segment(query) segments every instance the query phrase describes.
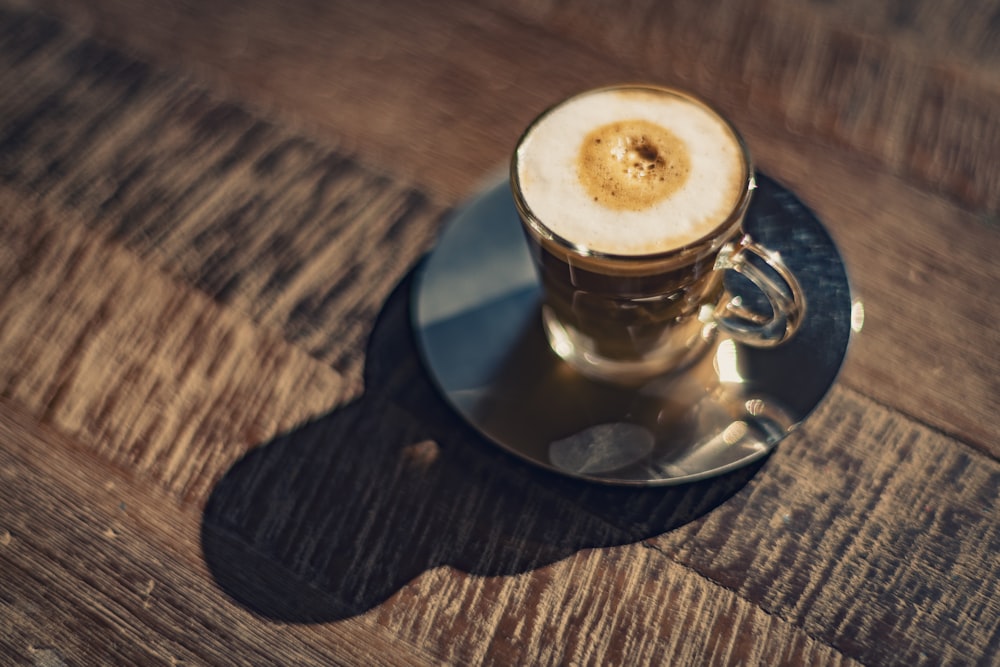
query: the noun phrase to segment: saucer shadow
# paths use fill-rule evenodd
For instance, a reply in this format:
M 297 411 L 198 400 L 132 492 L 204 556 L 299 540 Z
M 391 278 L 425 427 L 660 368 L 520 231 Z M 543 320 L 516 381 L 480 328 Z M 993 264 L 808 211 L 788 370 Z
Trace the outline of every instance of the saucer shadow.
M 284 622 L 327 622 L 359 615 L 380 604 L 423 572 L 444 564 L 478 576 L 516 575 L 560 560 L 580 550 L 635 543 L 679 527 L 711 511 L 741 489 L 763 465 L 762 461 L 724 476 L 680 486 L 641 489 L 612 487 L 566 478 L 525 463 L 485 441 L 447 406 L 425 372 L 413 335 L 410 314 L 411 272 L 390 295 L 373 329 L 367 349 L 364 396 L 257 447 L 232 466 L 213 489 L 204 511 L 201 537 L 205 563 L 220 587 L 235 601 L 259 615 Z

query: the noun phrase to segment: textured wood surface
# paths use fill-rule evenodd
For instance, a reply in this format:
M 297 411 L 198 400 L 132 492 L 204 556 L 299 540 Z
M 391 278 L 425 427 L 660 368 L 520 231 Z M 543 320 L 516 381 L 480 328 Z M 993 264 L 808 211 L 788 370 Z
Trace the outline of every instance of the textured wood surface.
M 540 109 L 581 88 L 620 80 L 645 79 L 682 84 L 721 105 L 744 131 L 759 167 L 800 195 L 828 225 L 842 249 L 857 291 L 863 296 L 870 324 L 844 377 L 850 385 L 966 441 L 1000 455 L 1000 429 L 992 415 L 1000 389 L 1000 356 L 974 353 L 1000 346 L 1000 335 L 990 303 L 1000 275 L 997 253 L 1000 202 L 988 200 L 1000 190 L 1000 127 L 993 110 L 1000 107 L 1000 79 L 987 56 L 966 82 L 967 52 L 989 52 L 989 39 L 957 29 L 956 46 L 947 48 L 932 20 L 915 11 L 912 28 L 853 33 L 873 20 L 847 4 L 836 9 L 821 4 L 808 13 L 762 2 L 753 24 L 777 22 L 778 27 L 755 30 L 752 45 L 743 34 L 743 3 L 637 7 L 621 16 L 622 28 L 603 11 L 579 12 L 537 8 L 510 15 L 516 6 L 494 11 L 475 6 L 346 3 L 330 5 L 253 3 L 248 10 L 213 2 L 182 12 L 172 5 L 106 2 L 77 20 L 170 63 L 185 59 L 203 84 L 236 91 L 291 126 L 303 129 L 447 207 L 461 201 L 507 160 L 518 133 Z M 940 132 L 961 134 L 927 153 L 927 165 L 949 175 L 924 179 L 912 171 L 919 161 L 902 153 L 932 136 L 913 125 L 927 115 L 931 71 L 953 95 L 969 95 L 949 106 Z M 92 54 L 89 62 L 71 55 L 55 62 L 52 82 L 79 79 L 69 94 L 100 96 L 107 94 L 87 80 L 128 90 L 156 72 L 106 72 L 115 66 Z M 603 33 L 628 35 L 636 23 L 672 45 L 671 55 L 646 62 L 626 53 L 610 57 Z M 840 47 L 838 41 L 884 44 L 907 87 L 886 92 L 884 82 L 859 74 L 873 69 L 846 59 L 861 47 Z M 184 182 L 160 177 L 161 163 L 142 152 L 143 181 L 164 201 L 185 197 Z M 215 97 L 217 113 L 222 152 L 253 122 Z M 955 160 L 974 160 L 984 195 L 942 187 L 957 171 Z M 838 125 L 820 121 L 824 113 L 841 123 L 857 116 L 878 118 L 866 134 L 845 136 Z M 872 136 L 892 138 L 893 155 L 872 155 Z M 729 48 L 748 55 L 734 61 L 761 71 L 752 76 L 725 59 Z M 167 112 L 164 129 L 184 133 L 183 119 Z M 547 39 L 526 27 L 534 21 L 555 34 Z M 89 179 L 104 178 L 106 164 L 94 164 Z M 224 285 L 229 269 L 216 266 L 215 282 Z M 769 55 L 774 49 L 798 49 L 785 59 Z M 226 264 L 233 252 L 208 258 Z M 62 99 L 62 88 L 39 93 Z M 828 93 L 843 101 L 817 103 Z M 933 50 L 918 48 L 925 34 Z M 38 110 L 29 106 L 20 112 L 33 118 Z M 138 201 L 140 217 L 152 203 Z M 243 200 L 253 216 L 260 208 Z
M 863 2 L 627 3 L 613 16 L 605 3 L 292 3 L 49 2 L 7 2 L 0 14 L 0 509 L 0 660 L 15 664 L 994 664 L 1000 657 L 1000 440 L 995 413 L 1000 393 L 997 316 L 1000 68 L 995 9 L 990 3 L 899 3 L 870 12 Z M 720 104 L 745 131 L 759 164 L 814 206 L 841 246 L 868 316 L 841 379 L 819 409 L 763 463 L 719 479 L 667 490 L 631 491 L 589 486 L 543 473 L 499 453 L 461 423 L 439 399 L 421 367 L 408 324 L 409 277 L 453 208 L 503 162 L 519 130 L 542 106 L 584 86 L 637 77 L 684 84 Z

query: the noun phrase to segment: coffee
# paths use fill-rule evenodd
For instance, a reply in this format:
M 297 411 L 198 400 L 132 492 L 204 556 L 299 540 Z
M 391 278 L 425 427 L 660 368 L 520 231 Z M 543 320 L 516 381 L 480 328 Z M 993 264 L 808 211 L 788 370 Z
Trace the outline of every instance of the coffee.
M 750 156 L 735 130 L 708 106 L 680 92 L 652 86 L 625 86 L 588 92 L 570 99 L 542 114 L 521 137 L 511 165 L 512 191 L 543 290 L 541 320 L 552 350 L 581 372 L 600 379 L 631 382 L 683 366 L 705 350 L 719 328 L 743 343 L 761 346 L 777 345 L 795 332 L 805 307 L 797 282 L 780 260 L 743 233 L 742 226 L 754 185 Z M 750 314 L 724 290 L 722 269 L 735 270 L 748 278 L 769 298 L 772 315 Z M 751 254 L 782 277 L 784 288 L 746 259 Z
M 727 122 L 694 99 L 662 89 L 630 87 L 599 90 L 574 97 L 543 115 L 526 133 L 516 153 L 516 176 L 525 205 L 552 232 L 575 246 L 592 252 L 616 255 L 647 255 L 665 253 L 690 244 L 712 233 L 733 211 L 746 190 L 748 176 L 744 152 L 739 139 Z

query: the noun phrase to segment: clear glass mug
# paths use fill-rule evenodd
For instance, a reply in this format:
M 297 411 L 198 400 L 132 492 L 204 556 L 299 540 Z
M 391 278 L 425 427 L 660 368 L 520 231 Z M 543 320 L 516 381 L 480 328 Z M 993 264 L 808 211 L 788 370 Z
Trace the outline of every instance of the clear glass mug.
M 525 140 L 537 124 L 561 104 L 545 112 L 530 125 L 519 142 L 511 163 L 511 188 L 541 284 L 543 296 L 541 311 L 545 333 L 554 352 L 588 377 L 619 382 L 633 382 L 681 368 L 700 356 L 720 331 L 742 343 L 763 348 L 779 345 L 793 336 L 805 314 L 806 302 L 798 281 L 778 255 L 748 237 L 742 226 L 755 186 L 751 157 L 741 136 L 723 116 L 703 102 L 683 92 L 656 86 L 622 86 L 585 92 L 581 96 L 636 89 L 679 98 L 704 109 L 724 123 L 739 148 L 742 164 L 742 183 L 737 201 L 705 235 L 680 247 L 653 254 L 613 254 L 592 250 L 558 234 L 531 209 L 519 179 L 519 161 Z M 724 272 L 736 271 L 752 282 L 770 304 L 770 314 L 750 310 L 724 287 Z

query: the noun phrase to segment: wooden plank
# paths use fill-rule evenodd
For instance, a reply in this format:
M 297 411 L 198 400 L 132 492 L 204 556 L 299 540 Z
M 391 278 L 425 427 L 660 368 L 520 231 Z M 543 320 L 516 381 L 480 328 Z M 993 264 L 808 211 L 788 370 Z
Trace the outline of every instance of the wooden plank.
M 447 412 L 420 370 L 407 323 L 405 285 L 386 300 L 395 280 L 380 277 L 364 249 L 377 240 L 349 242 L 376 293 L 367 297 L 350 281 L 330 290 L 338 301 L 306 311 L 304 325 L 339 321 L 357 298 L 371 315 L 382 310 L 365 363 L 366 391 L 359 393 L 362 336 L 331 342 L 332 356 L 310 342 L 310 353 L 323 360 L 345 359 L 347 381 L 285 340 L 295 337 L 253 311 L 269 281 L 253 271 L 267 215 L 254 224 L 212 227 L 247 190 L 269 186 L 246 176 L 274 142 L 296 138 L 236 107 L 203 95 L 185 98 L 185 82 L 144 69 L 101 47 L 59 42 L 63 72 L 75 72 L 71 89 L 43 75 L 16 89 L 3 116 L 25 120 L 7 143 L 24 160 L 7 162 L 7 188 L 0 191 L 12 213 L 2 224 L 12 243 L 0 247 L 4 284 L 0 336 L 4 342 L 5 403 L 71 433 L 83 449 L 100 453 L 90 480 L 48 512 L 81 512 L 108 460 L 164 487 L 166 497 L 188 509 L 207 502 L 204 516 L 206 566 L 224 589 L 259 614 L 318 623 L 299 632 L 371 622 L 441 659 L 514 661 L 532 651 L 554 662 L 676 655 L 725 661 L 942 663 L 997 658 L 998 473 L 995 460 L 841 386 L 804 430 L 786 442 L 750 482 L 744 476 L 667 492 L 633 494 L 581 486 L 525 468 L 483 445 Z M 840 223 L 862 259 L 878 258 L 886 245 L 919 259 L 913 284 L 902 282 L 873 312 L 886 312 L 884 332 L 905 332 L 905 326 L 925 321 L 927 311 L 911 310 L 929 289 L 940 304 L 981 278 L 990 279 L 979 253 L 991 246 L 969 217 L 956 215 L 957 227 L 933 232 L 933 215 L 954 210 L 888 176 L 862 201 L 878 210 L 878 197 L 913 196 L 902 210 L 924 218 L 911 246 L 890 242 L 892 227 L 865 236 L 859 224 Z M 190 101 L 190 116 L 147 126 L 163 135 L 130 155 L 129 129 L 117 156 L 142 186 L 132 191 L 122 181 L 102 192 L 93 172 L 115 160 L 99 150 L 86 151 L 88 132 L 53 133 L 52 125 L 30 124 L 43 99 L 62 101 L 100 137 L 93 145 L 111 146 L 120 127 L 100 99 L 129 107 L 129 118 L 152 119 L 169 115 L 143 99 Z M 44 576 L 37 565 L 47 539 L 67 553 L 82 555 L 57 536 L 40 538 L 27 552 L 17 552 L 18 579 L 28 619 L 18 617 L 18 627 L 45 632 L 38 613 L 62 599 L 86 607 L 78 582 L 102 581 L 126 591 L 149 585 L 144 571 L 125 582 L 85 571 L 86 558 L 63 564 L 56 593 L 22 583 Z M 415 191 L 348 159 L 346 193 L 376 202 L 404 200 Z M 91 631 L 62 615 L 59 625 L 85 637 L 137 636 L 121 619 L 119 595 L 97 599 Z M 878 346 L 860 356 L 884 372 L 927 378 L 928 362 L 878 366 L 892 344 L 905 350 L 930 349 L 949 338 L 931 337 L 927 349 L 884 333 Z M 30 458 L 50 453 L 37 444 L 20 450 L 40 489 L 61 488 L 44 470 L 55 467 L 60 477 L 86 465 L 84 453 L 64 465 Z M 431 202 L 397 216 L 383 212 L 374 223 L 418 219 L 410 238 L 427 239 L 437 225 L 439 206 Z M 951 262 L 946 287 L 920 282 L 921 271 L 933 272 L 936 243 L 969 260 L 972 269 Z M 21 487 L 6 502 L 18 521 L 18 536 L 42 502 Z M 392 270 L 402 276 L 421 249 L 381 227 L 375 235 L 402 249 Z M 305 158 L 289 167 L 309 184 L 316 155 L 343 157 L 306 141 Z M 24 54 L 6 37 L 4 53 L 17 52 L 11 82 L 52 53 Z M 140 158 L 176 162 L 192 152 L 191 172 L 134 168 Z M 904 401 L 940 400 L 956 388 L 915 386 Z M 137 420 L 165 414 L 168 421 L 202 409 L 216 416 L 133 428 Z M 69 525 L 77 513 L 42 520 L 86 544 L 94 540 Z M 205 259 L 222 249 L 226 230 L 246 239 L 237 256 Z M 54 634 L 33 645 L 37 659 L 59 659 Z M 109 213 L 93 211 L 111 192 L 136 198 Z M 198 175 L 211 172 L 234 175 L 198 195 Z M 873 270 L 872 289 L 901 274 L 897 263 Z M 921 418 L 969 434 L 953 417 L 912 411 Z M 183 224 L 203 210 L 208 223 L 175 235 L 167 222 Z M 153 507 L 149 524 L 165 524 L 170 503 L 137 503 Z M 320 232 L 296 225 L 296 253 Z M 972 358 L 979 383 L 994 369 L 984 357 Z M 190 545 L 198 530 L 196 515 L 187 514 L 183 539 Z M 965 310 L 969 322 L 962 336 L 985 331 L 986 324 Z M 206 146 L 190 141 L 191 132 L 208 118 Z M 286 202 L 303 206 L 304 193 L 329 191 L 306 185 Z M 880 384 L 864 390 L 880 399 L 887 379 L 869 371 Z M 865 220 L 856 203 L 843 204 L 850 220 Z M 69 657 L 89 657 L 83 641 L 66 650 Z M 693 646 L 688 632 L 720 641 Z M 363 234 L 356 219 L 344 223 L 347 234 Z M 277 281 L 277 301 L 295 282 Z M 872 173 L 862 171 L 843 182 L 860 183 Z M 111 505 L 93 523 L 107 527 Z M 465 21 L 486 20 L 488 13 L 465 14 Z M 889 212 L 885 225 L 909 222 Z M 320 212 L 339 205 L 321 196 Z M 182 429 L 196 424 L 202 443 Z M 251 445 L 267 440 L 230 468 Z
M 10 69 L 13 80 L 29 69 L 39 70 L 25 87 L 12 82 L 0 115 L 6 130 L 0 131 L 0 181 L 36 193 L 55 205 L 70 209 L 87 224 L 120 242 L 147 261 L 244 312 L 259 324 L 284 330 L 286 336 L 347 375 L 357 391 L 364 340 L 383 298 L 433 239 L 443 210 L 421 194 L 361 165 L 349 155 L 281 129 L 178 78 L 162 74 L 115 51 L 85 40 L 75 40 L 72 45 L 35 53 Z M 14 62 L 20 60 L 22 23 L 7 20 L 6 52 Z M 55 31 L 54 43 L 62 39 L 62 31 L 36 18 L 35 32 Z
M 412 33 L 398 34 L 397 22 L 373 10 L 337 6 L 334 17 L 355 29 L 335 44 L 307 39 L 318 23 L 332 18 L 291 12 L 274 34 L 308 46 L 299 56 L 309 62 L 346 62 L 336 79 L 290 79 L 299 88 L 274 90 L 316 121 L 326 118 L 362 141 L 364 165 L 341 142 L 333 148 L 287 131 L 174 75 L 165 74 L 36 18 L 25 19 L 4 33 L 12 92 L 0 106 L 0 117 L 8 118 L 7 150 L 0 154 L 0 170 L 11 185 L 42 193 L 53 207 L 70 206 L 91 225 L 116 236 L 142 257 L 272 327 L 344 373 L 354 392 L 360 389 L 364 341 L 383 299 L 432 241 L 445 205 L 366 166 L 374 162 L 414 180 L 439 178 L 467 188 L 507 152 L 520 127 L 542 106 L 586 84 L 619 79 L 635 71 L 538 32 L 525 40 L 525 26 L 474 8 L 439 13 L 424 7 L 414 18 Z M 992 416 L 1000 386 L 1000 357 L 977 352 L 1000 347 L 1000 331 L 991 320 L 992 286 L 1000 283 L 1000 231 L 981 219 L 862 160 L 831 150 L 822 137 L 791 134 L 769 114 L 750 113 L 759 100 L 775 97 L 752 81 L 719 98 L 745 129 L 762 168 L 792 187 L 827 222 L 842 249 L 869 316 L 844 378 L 851 386 L 999 456 L 1000 427 Z M 488 89 L 486 74 L 519 69 L 533 74 L 517 82 L 523 103 L 509 113 L 495 98 L 469 99 L 470 91 Z M 410 87 L 386 91 L 373 84 L 381 67 L 402 68 Z M 463 59 L 452 63 L 447 53 L 417 47 L 450 30 Z M 368 63 L 355 41 L 378 34 L 384 59 Z M 558 76 L 529 65 L 544 56 L 578 65 Z M 245 16 L 249 45 L 266 37 L 253 29 L 270 11 L 264 6 Z M 27 52 L 20 34 L 44 33 L 52 47 Z M 212 58 L 197 26 L 191 25 L 193 55 Z M 47 123 L 45 117 L 65 108 L 68 122 Z M 493 80 L 499 97 L 513 81 Z M 415 144 L 398 145 L 404 133 L 418 137 Z M 507 44 L 522 42 L 525 47 L 510 55 Z M 794 91 L 794 76 L 780 85 Z
M 653 602 L 662 617 L 671 608 L 683 609 L 675 624 L 665 625 L 668 642 L 653 639 L 643 626 L 615 627 L 598 637 L 581 635 L 568 650 L 558 644 L 537 645 L 538 639 L 526 637 L 524 619 L 490 637 L 475 623 L 470 635 L 440 636 L 440 629 L 422 623 L 437 653 L 419 650 L 368 617 L 315 625 L 286 624 L 261 618 L 235 605 L 211 584 L 199 563 L 197 516 L 176 507 L 171 497 L 108 468 L 61 435 L 37 426 L 32 418 L 7 401 L 0 401 L 0 475 L 5 482 L 0 488 L 0 559 L 6 583 L 0 598 L 0 654 L 8 663 L 59 664 L 372 664 L 510 664 L 528 659 L 534 664 L 557 664 L 565 661 L 602 662 L 602 658 L 654 660 L 670 655 L 718 664 L 738 664 L 741 660 L 777 664 L 849 665 L 854 663 L 789 625 L 779 621 L 676 565 L 668 581 L 643 585 L 641 597 L 626 602 Z M 410 601 L 410 624 L 423 621 L 418 604 L 424 595 L 481 586 L 482 580 L 439 570 L 422 576 Z M 705 618 L 715 619 L 718 634 L 712 642 L 692 642 L 686 628 Z M 527 579 L 507 578 L 498 591 L 510 600 Z M 571 568 L 594 578 L 594 552 Z M 164 518 L 163 507 L 171 507 L 170 520 Z
M 0 569 L 5 584 L 0 594 L 0 659 L 6 664 L 63 665 L 119 664 L 166 665 L 220 664 L 243 665 L 332 665 L 438 665 L 438 660 L 363 619 L 327 626 L 299 626 L 268 622 L 239 607 L 221 593 L 205 572 L 199 556 L 199 513 L 195 507 L 180 507 L 174 498 L 133 475 L 118 472 L 62 435 L 38 425 L 33 416 L 6 399 L 0 401 Z
M 89 446 L 198 508 L 208 497 L 203 548 L 209 570 L 226 591 L 258 614 L 290 620 L 338 624 L 362 614 L 400 636 L 456 661 L 561 648 L 549 658 L 597 659 L 624 651 L 642 656 L 693 650 L 677 627 L 713 628 L 739 618 L 731 640 L 699 649 L 694 657 L 758 655 L 750 637 L 773 631 L 777 646 L 835 664 L 838 659 L 823 643 L 862 661 L 879 656 L 883 633 L 904 631 L 927 656 L 989 655 L 996 652 L 995 571 L 998 466 L 950 441 L 843 389 L 806 427 L 819 436 L 790 439 L 746 489 L 746 477 L 671 492 L 619 493 L 553 478 L 511 461 L 474 438 L 436 398 L 409 338 L 406 287 L 395 292 L 373 334 L 365 395 L 278 437 L 226 470 L 235 457 L 267 431 L 254 432 L 257 409 L 225 412 L 226 428 L 247 438 L 198 443 L 176 437 L 173 459 L 192 457 L 193 467 L 144 467 L 142 431 L 126 430 L 119 436 L 78 427 L 60 407 L 49 409 L 49 419 Z M 151 272 L 118 246 L 98 243 L 84 226 L 63 226 L 65 238 L 48 251 L 28 252 L 30 233 L 10 224 L 11 248 L 42 276 L 58 273 L 65 257 L 78 257 L 64 269 L 77 277 L 94 275 L 89 263 L 104 267 L 109 285 L 139 283 L 156 295 L 161 281 L 187 298 L 161 299 L 210 309 L 201 339 L 208 350 L 233 317 L 210 300 Z M 142 301 L 124 300 L 147 324 L 108 337 L 119 345 L 90 344 L 93 367 L 115 366 L 118 355 L 131 356 L 123 341 L 187 338 L 162 319 L 146 318 Z M 114 300 L 100 297 L 100 280 L 58 282 L 87 288 L 65 291 L 64 321 L 94 322 L 93 310 L 82 307 L 81 291 L 109 309 Z M 259 393 L 303 375 L 293 353 L 286 362 L 248 373 Z M 186 382 L 165 394 L 178 396 L 156 412 L 168 416 L 205 392 L 194 369 Z M 114 382 L 69 383 L 61 404 L 85 406 Z M 297 385 L 276 415 L 329 398 L 324 386 Z M 148 368 L 199 368 L 198 353 L 187 350 L 192 363 L 148 356 L 158 345 L 139 345 Z M 706 600 L 685 622 L 666 617 L 662 599 Z M 38 392 L 7 392 L 37 414 L 49 384 L 24 380 L 7 386 L 37 386 Z M 43 215 L 30 216 L 8 200 L 6 208 L 41 238 L 50 237 Z M 130 400 L 106 401 L 107 423 L 126 423 L 135 413 Z M 735 591 L 720 608 L 717 590 L 691 592 L 687 574 L 694 571 L 707 583 Z M 233 335 L 228 339 L 243 363 L 254 358 L 254 336 Z M 987 583 L 956 602 L 947 585 L 983 579 Z M 22 281 L 16 285 L 30 304 L 57 298 Z M 953 625 L 956 633 L 944 644 L 931 635 L 934 621 Z M 133 320 L 114 309 L 104 317 L 106 330 Z M 604 642 L 593 646 L 589 629 L 608 622 Z M 358 558 L 353 577 L 344 577 L 344 558 Z M 927 514 L 903 511 L 921 502 L 935 504 Z M 325 594 L 309 601 L 297 580 Z M 852 530 L 868 513 L 875 519 L 867 530 Z M 542 605 L 529 623 L 522 615 L 531 605 Z M 137 452 L 136 458 L 114 457 L 120 451 Z M 321 365 L 302 353 L 307 368 Z M 188 322 L 182 311 L 169 321 Z
M 810 5 L 772 0 L 655 3 L 644 0 L 623 3 L 591 2 L 557 2 L 542 9 L 534 2 L 489 2 L 499 10 L 564 36 L 654 80 L 681 81 L 709 97 L 723 101 L 741 123 L 746 116 L 766 117 L 771 125 L 848 148 L 926 190 L 942 193 L 970 208 L 1000 211 L 1000 169 L 992 157 L 1000 153 L 1000 130 L 995 111 L 1000 105 L 1000 51 L 995 46 L 995 26 L 989 19 L 1000 20 L 994 3 L 987 0 L 945 3 L 913 2 L 893 13 L 888 6 L 877 8 L 850 0 Z
M 922 58 L 945 56 L 970 69 L 978 69 L 986 76 L 996 76 L 993 67 L 1000 63 L 1000 46 L 995 38 L 995 30 L 1000 17 L 997 7 L 994 3 L 963 0 L 943 0 L 939 2 L 912 2 L 896 5 L 888 4 L 873 6 L 863 0 L 839 0 L 832 3 L 823 3 L 814 10 L 825 13 L 823 17 L 860 32 L 890 37 L 912 52 L 922 52 Z
M 226 82 L 245 97 L 307 125 L 327 128 L 331 137 L 358 137 L 377 164 L 393 165 L 401 158 L 421 165 L 413 171 L 430 190 L 463 194 L 471 187 L 469 164 L 481 169 L 506 158 L 519 131 L 544 104 L 587 85 L 636 77 L 680 83 L 722 103 L 741 123 L 749 115 L 768 116 L 772 124 L 863 154 L 921 187 L 995 213 L 1000 207 L 1000 169 L 991 158 L 1000 152 L 1000 136 L 993 112 L 1000 102 L 994 29 L 996 10 L 991 0 L 924 1 L 876 8 L 851 0 L 804 5 L 786 0 L 648 2 L 482 2 L 454 8 L 431 2 L 398 2 L 392 6 L 254 2 L 182 7 L 153 0 L 137 3 L 107 0 L 85 7 L 73 0 L 45 0 L 39 4 L 164 63 L 178 61 L 210 78 Z M 328 74 L 331 61 L 343 64 L 334 78 Z M 175 35 L 186 34 L 181 48 Z
M 374 332 L 368 357 L 379 362 L 369 373 L 365 396 L 254 450 L 224 474 L 206 504 L 205 558 L 223 589 L 258 613 L 291 621 L 329 621 L 371 612 L 387 628 L 417 645 L 454 646 L 449 662 L 476 662 L 481 642 L 490 641 L 501 662 L 522 663 L 539 654 L 552 663 L 608 660 L 620 651 L 639 661 L 686 650 L 686 639 L 700 644 L 695 662 L 711 657 L 710 638 L 731 614 L 729 593 L 713 591 L 704 604 L 725 600 L 726 610 L 697 607 L 702 595 L 686 589 L 692 573 L 757 608 L 854 660 L 869 664 L 944 664 L 965 660 L 989 662 L 1000 655 L 1000 574 L 995 556 L 1000 540 L 1000 464 L 853 391 L 838 387 L 817 413 L 759 469 L 676 489 L 640 491 L 603 488 L 560 478 L 517 463 L 467 432 L 436 396 L 405 333 L 406 301 L 394 295 Z M 753 652 L 740 629 L 728 654 L 732 663 Z M 329 596 L 291 609 L 303 586 L 324 590 Z
M 0 187 L 0 226 L 5 241 L 0 249 L 0 390 L 0 395 L 26 405 L 35 415 L 95 447 L 105 460 L 156 479 L 183 499 L 203 498 L 216 473 L 249 447 L 326 410 L 344 398 L 348 388 L 337 373 L 267 329 L 254 327 L 247 319 L 198 292 L 157 272 L 119 244 L 107 243 L 71 215 L 56 215 Z
M 452 662 L 496 661 L 540 655 L 555 664 L 563 657 L 595 660 L 621 652 L 642 657 L 664 652 L 736 662 L 743 656 L 788 659 L 806 655 L 820 664 L 842 664 L 843 656 L 729 593 L 718 603 L 711 581 L 685 582 L 688 571 L 681 567 L 665 580 L 677 601 L 691 594 L 706 603 L 685 612 L 726 627 L 716 645 L 688 645 L 686 632 L 653 638 L 642 629 L 646 619 L 623 613 L 620 630 L 595 647 L 578 634 L 565 655 L 537 639 L 524 643 L 501 634 L 510 624 L 496 613 L 532 604 L 531 576 L 501 576 L 499 582 L 437 568 L 423 576 L 416 559 L 415 582 L 394 593 L 385 608 L 364 616 L 295 618 L 324 623 L 302 631 L 301 643 L 290 642 L 282 616 L 318 604 L 339 605 L 339 597 L 308 581 L 312 599 L 291 581 L 269 594 L 272 606 L 238 597 L 256 614 L 279 619 L 274 626 L 237 610 L 204 580 L 192 581 L 186 566 L 205 579 L 198 546 L 216 558 L 212 535 L 244 516 L 233 508 L 207 514 L 200 532 L 196 513 L 231 460 L 248 446 L 299 421 L 305 408 L 331 402 L 337 377 L 303 353 L 266 351 L 277 344 L 213 301 L 150 270 L 118 244 L 101 242 L 93 231 L 1 192 L 4 196 L 7 267 L 14 267 L 3 303 L 5 359 L 24 359 L 9 367 L 1 422 L 5 479 L 3 499 L 4 570 L 8 573 L 6 650 L 11 660 L 48 659 L 72 662 L 167 662 L 181 660 L 220 660 L 238 646 L 247 663 L 327 663 L 329 657 L 382 645 L 363 633 L 365 645 L 332 643 L 320 628 L 341 627 L 355 635 L 357 622 L 380 625 Z M 380 331 L 371 394 L 362 400 L 390 410 L 367 414 L 347 427 L 357 459 L 339 471 L 357 475 L 356 483 L 342 487 L 325 464 L 344 452 L 328 439 L 312 442 L 328 452 L 286 457 L 267 477 L 283 485 L 286 472 L 306 473 L 270 511 L 249 515 L 255 521 L 277 516 L 279 533 L 292 535 L 297 517 L 284 515 L 305 488 L 361 492 L 383 460 L 377 456 L 381 446 L 395 444 L 399 429 L 411 436 L 442 425 L 414 425 L 414 414 L 442 419 L 446 431 L 467 434 L 437 401 L 422 375 L 408 335 L 405 289 Z M 321 553 L 331 545 L 302 532 L 299 545 L 276 555 L 263 547 L 255 552 L 270 556 L 259 566 L 272 573 L 299 572 L 303 544 Z M 394 488 L 405 491 L 433 481 L 419 474 L 424 455 L 409 449 Z M 219 425 L 172 428 L 171 416 L 206 401 Z M 346 663 L 411 663 L 411 648 L 396 648 L 374 656 L 355 653 Z M 383 570 L 415 556 L 411 550 L 383 562 L 376 548 L 372 559 L 384 569 L 369 570 L 363 584 L 378 589 Z M 79 438 L 79 445 L 30 424 L 29 410 Z M 386 508 L 383 486 L 371 485 L 357 508 Z M 423 509 L 435 505 L 456 481 L 419 494 Z M 237 579 L 245 582 L 260 571 L 248 566 L 246 550 L 239 551 Z M 321 515 L 313 526 L 331 526 L 333 503 L 311 505 Z M 470 617 L 459 599 L 495 607 Z M 141 423 L 160 417 L 169 423 L 153 435 Z M 441 534 L 418 522 L 411 524 L 433 543 Z M 37 304 L 60 316 L 58 323 L 41 320 Z M 385 535 L 412 550 L 403 530 Z M 229 585 L 216 559 L 208 561 L 216 578 Z M 428 622 L 429 609 L 449 618 L 452 623 Z M 663 590 L 638 592 L 657 604 Z M 191 437 L 192 429 L 219 435 L 219 439 Z M 477 541 L 491 526 L 478 524 L 471 532 Z M 108 461 L 129 471 L 125 476 L 108 467 Z M 99 429 L 87 418 L 98 412 L 99 406 Z M 569 604 L 556 615 L 579 612 Z M 302 382 L 312 372 L 321 382 Z M 465 481 L 465 470 L 448 469 Z M 274 363 L 254 365 L 263 356 Z
M 654 540 L 663 552 L 690 566 L 696 563 L 699 571 L 866 664 L 947 664 L 967 661 L 990 665 L 1000 657 L 1000 561 L 1000 464 L 906 418 L 878 406 L 852 391 L 837 390 L 803 432 L 785 442 L 740 502 L 725 504 L 700 523 Z

